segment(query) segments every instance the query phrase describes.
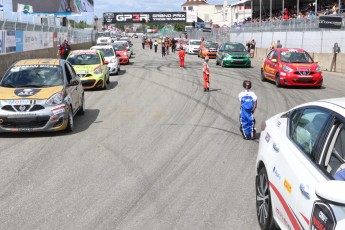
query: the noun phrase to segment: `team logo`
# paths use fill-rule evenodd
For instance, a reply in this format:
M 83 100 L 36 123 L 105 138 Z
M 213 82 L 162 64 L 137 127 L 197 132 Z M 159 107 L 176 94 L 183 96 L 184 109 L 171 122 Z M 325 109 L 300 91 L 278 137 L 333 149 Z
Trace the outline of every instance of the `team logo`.
M 41 91 L 41 89 L 17 89 L 14 91 L 15 95 L 16 95 L 20 97 L 29 97 L 34 95 Z

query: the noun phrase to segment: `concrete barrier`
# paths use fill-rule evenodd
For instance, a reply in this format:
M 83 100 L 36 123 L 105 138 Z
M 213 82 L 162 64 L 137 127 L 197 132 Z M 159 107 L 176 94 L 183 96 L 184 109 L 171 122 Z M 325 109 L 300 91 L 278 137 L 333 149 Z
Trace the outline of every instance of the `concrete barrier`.
M 333 58 L 333 54 L 331 53 L 310 53 L 310 54 L 318 63 L 323 71 L 330 71 L 331 63 Z M 337 53 L 336 64 L 336 70 L 335 72 L 341 73 L 345 73 L 345 54 L 339 53 L 338 55 Z M 270 49 L 260 48 L 256 48 L 255 55 L 254 53 L 254 58 L 258 60 L 264 60 L 267 56 L 270 51 Z
M 28 51 L 15 53 L 11 53 L 0 55 L 0 61 L 1 65 L 0 70 L 0 76 L 2 79 L 2 77 L 10 66 L 15 62 L 21 60 L 25 59 L 38 58 L 57 58 L 57 53 L 58 47 L 53 48 L 43 49 L 38 50 Z M 84 49 L 88 49 L 94 44 L 91 42 L 85 42 L 87 43 L 82 43 L 73 45 L 73 43 L 71 46 L 72 50 Z

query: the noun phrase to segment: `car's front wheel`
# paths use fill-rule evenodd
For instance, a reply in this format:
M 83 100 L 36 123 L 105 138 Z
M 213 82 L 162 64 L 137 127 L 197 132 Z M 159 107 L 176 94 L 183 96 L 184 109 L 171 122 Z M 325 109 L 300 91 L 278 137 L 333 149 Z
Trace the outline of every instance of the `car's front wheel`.
M 276 229 L 276 228 L 273 216 L 272 209 L 269 181 L 265 167 L 262 167 L 259 171 L 259 172 L 256 178 L 256 211 L 259 224 L 261 228 L 261 229 L 265 230 Z
M 72 107 L 69 107 L 68 120 L 67 126 L 65 130 L 67 132 L 72 132 L 73 130 L 74 122 Z
M 278 86 L 278 88 L 281 87 L 280 76 L 278 72 L 276 75 L 275 83 L 277 88 Z
M 222 59 L 221 63 L 221 67 L 224 67 L 224 61 Z
M 261 70 L 261 81 L 266 81 L 264 74 L 264 70 L 262 68 Z

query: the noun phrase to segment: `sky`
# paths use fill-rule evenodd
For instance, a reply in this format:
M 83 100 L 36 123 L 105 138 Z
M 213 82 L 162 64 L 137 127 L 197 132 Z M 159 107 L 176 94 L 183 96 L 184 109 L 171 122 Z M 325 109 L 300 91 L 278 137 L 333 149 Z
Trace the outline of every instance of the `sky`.
M 87 21 L 93 20 L 94 16 L 97 16 L 98 18 L 102 18 L 103 12 L 152 12 L 156 11 L 160 12 L 171 11 L 181 11 L 181 6 L 186 0 L 126 0 L 94 0 L 94 13 L 83 13 L 82 15 L 77 17 L 76 21 L 88 19 Z M 17 20 L 19 17 L 17 13 L 12 13 L 12 1 L 9 0 L 0 0 L 0 4 L 3 1 L 4 3 L 4 12 L 5 19 L 10 20 Z M 210 4 L 223 4 L 224 0 L 208 0 L 207 2 Z M 32 20 L 32 16 L 27 16 L 23 15 L 20 20 L 27 21 Z M 2 19 L 2 14 L 0 18 Z M 230 3 L 230 0 L 227 1 Z M 55 1 L 57 0 L 50 0 Z

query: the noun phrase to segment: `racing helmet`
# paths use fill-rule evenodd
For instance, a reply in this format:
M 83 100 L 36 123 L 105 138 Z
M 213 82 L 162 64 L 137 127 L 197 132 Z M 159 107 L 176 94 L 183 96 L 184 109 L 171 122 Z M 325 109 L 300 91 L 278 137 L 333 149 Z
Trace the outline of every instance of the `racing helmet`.
M 251 85 L 251 81 L 247 80 L 246 79 L 243 83 L 243 86 L 244 88 L 249 90 L 250 88 L 251 90 L 252 83 Z

